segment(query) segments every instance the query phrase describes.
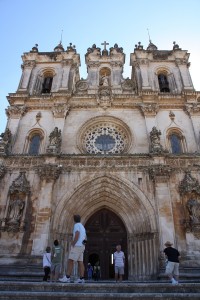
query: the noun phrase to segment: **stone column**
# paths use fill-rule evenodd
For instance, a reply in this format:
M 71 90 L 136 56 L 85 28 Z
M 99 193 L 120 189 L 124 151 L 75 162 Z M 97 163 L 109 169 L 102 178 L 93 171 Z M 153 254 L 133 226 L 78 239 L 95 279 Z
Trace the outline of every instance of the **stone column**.
M 185 110 L 187 113 L 191 121 L 192 128 L 194 133 L 195 141 L 196 141 L 197 151 L 200 151 L 200 137 L 199 124 L 200 108 L 200 104 L 195 102 L 196 103 L 186 104 L 185 106 Z
M 27 61 L 22 65 L 22 69 L 23 71 L 19 87 L 18 91 L 22 92 L 23 91 L 27 91 L 29 82 L 30 80 L 31 73 L 33 68 L 34 68 L 36 64 L 35 61 Z
M 141 59 L 140 66 L 142 81 L 142 89 L 143 91 L 148 90 L 148 91 L 151 90 L 152 90 L 152 89 L 149 84 L 149 80 L 148 67 L 148 63 L 149 65 L 148 59 L 143 59 L 142 61 Z
M 63 60 L 62 63 L 63 71 L 61 85 L 59 90 L 62 91 L 68 90 L 69 86 L 68 88 L 69 82 L 69 75 L 71 66 L 73 62 L 73 60 L 71 59 L 69 60 Z
M 160 245 L 161 249 L 163 249 L 163 245 L 165 241 L 170 240 L 173 244 L 175 241 L 175 230 L 174 223 L 172 206 L 172 202 L 168 180 L 170 175 L 172 171 L 172 167 L 162 164 L 154 164 L 156 165 L 152 165 L 149 169 L 150 178 L 152 179 L 154 183 L 155 193 L 155 197 L 157 208 L 158 220 L 160 232 L 159 231 L 160 239 Z
M 36 224 L 33 240 L 32 253 L 34 255 L 40 255 L 47 245 L 49 240 L 50 228 L 50 224 L 52 212 L 52 197 L 53 187 L 56 179 L 58 179 L 62 169 L 62 167 L 52 164 L 46 164 L 38 167 L 37 172 L 41 180 L 41 189 L 38 194 L 39 196 L 39 200 L 35 222 Z
M 194 89 L 191 78 L 189 73 L 188 66 L 190 66 L 186 64 L 185 60 L 181 59 L 176 59 L 176 65 L 178 66 L 180 73 L 183 85 L 183 89 L 186 91 L 187 91 L 190 90 L 188 91 L 194 90 Z
M 150 141 L 149 136 L 151 131 L 153 127 L 157 125 L 156 122 L 156 115 L 159 109 L 159 106 L 157 104 L 153 103 L 148 103 L 150 104 L 143 104 L 139 106 L 139 107 L 143 114 L 145 119 L 146 131 L 149 142 L 149 146 L 150 145 Z

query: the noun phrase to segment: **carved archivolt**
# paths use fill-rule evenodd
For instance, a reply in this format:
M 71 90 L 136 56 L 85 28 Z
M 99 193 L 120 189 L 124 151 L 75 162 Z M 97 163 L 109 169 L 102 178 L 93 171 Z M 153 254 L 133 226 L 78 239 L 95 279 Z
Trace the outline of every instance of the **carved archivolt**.
M 115 154 L 126 153 L 130 147 L 132 142 L 131 135 L 130 131 L 126 124 L 116 118 L 106 117 L 98 117 L 93 119 L 88 122 L 80 129 L 77 141 L 78 146 L 82 153 L 99 154 Z

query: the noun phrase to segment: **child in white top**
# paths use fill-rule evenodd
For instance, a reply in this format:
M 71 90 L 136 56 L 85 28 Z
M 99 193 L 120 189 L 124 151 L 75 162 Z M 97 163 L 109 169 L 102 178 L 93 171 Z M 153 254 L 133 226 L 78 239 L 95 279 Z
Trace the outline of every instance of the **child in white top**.
M 49 246 L 46 248 L 46 252 L 43 255 L 43 267 L 45 275 L 44 274 L 43 281 L 47 281 L 48 278 L 51 270 L 51 249 Z

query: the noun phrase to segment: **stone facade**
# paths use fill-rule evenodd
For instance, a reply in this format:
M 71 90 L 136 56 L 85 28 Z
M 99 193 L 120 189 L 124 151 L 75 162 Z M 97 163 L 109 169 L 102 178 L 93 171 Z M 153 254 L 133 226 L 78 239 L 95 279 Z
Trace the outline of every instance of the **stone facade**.
M 131 78 L 123 78 L 123 68 L 125 61 L 123 49 L 116 44 L 108 50 L 105 41 L 103 51 L 95 45 L 88 49 L 85 58 L 88 74 L 87 79 L 80 79 L 79 73 L 80 59 L 75 47 L 71 43 L 65 51 L 61 43 L 51 52 L 39 52 L 37 44 L 30 52 L 23 54 L 22 76 L 16 93 L 9 94 L 8 99 L 10 105 L 7 110 L 8 121 L 5 133 L 1 134 L 0 147 L 0 208 L 1 264 L 12 264 L 24 259 L 38 260 L 47 245 L 51 244 L 55 238 L 59 239 L 65 248 L 65 259 L 69 250 L 73 225 L 73 215 L 79 213 L 85 226 L 92 215 L 102 209 L 106 209 L 117 215 L 123 223 L 127 232 L 127 277 L 134 280 L 152 278 L 158 275 L 162 267 L 162 251 L 166 240 L 170 240 L 181 253 L 181 267 L 194 269 L 200 267 L 200 196 L 200 92 L 195 91 L 189 73 L 189 54 L 174 43 L 172 50 L 159 50 L 151 41 L 146 50 L 139 42 L 130 56 L 132 71 Z

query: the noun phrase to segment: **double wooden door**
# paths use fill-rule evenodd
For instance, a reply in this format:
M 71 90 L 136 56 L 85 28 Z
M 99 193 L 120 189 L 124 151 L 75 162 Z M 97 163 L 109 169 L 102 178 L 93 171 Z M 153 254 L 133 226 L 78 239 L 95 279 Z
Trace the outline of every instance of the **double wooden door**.
M 116 245 L 120 243 L 122 247 L 122 251 L 124 251 L 126 259 L 125 270 L 125 274 L 124 278 L 126 279 L 128 275 L 127 254 L 127 234 L 125 226 L 121 220 L 116 214 L 111 211 L 107 209 L 102 209 L 93 215 L 92 215 L 85 225 L 88 241 L 85 252 L 85 265 L 90 262 L 94 266 L 98 261 L 100 266 L 101 272 L 101 279 L 105 280 L 108 279 L 114 278 L 113 254 L 116 250 Z

